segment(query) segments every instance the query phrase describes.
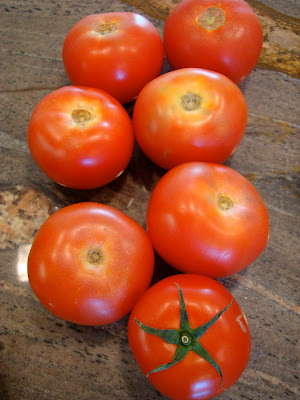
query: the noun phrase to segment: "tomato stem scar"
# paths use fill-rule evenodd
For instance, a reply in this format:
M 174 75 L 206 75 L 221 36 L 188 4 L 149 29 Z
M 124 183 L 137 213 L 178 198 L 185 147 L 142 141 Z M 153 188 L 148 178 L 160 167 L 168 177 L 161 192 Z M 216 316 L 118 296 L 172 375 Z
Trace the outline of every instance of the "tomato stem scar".
M 181 343 L 186 346 L 188 346 L 189 345 L 191 341 L 190 337 L 186 334 L 183 334 L 181 337 Z
M 233 208 L 234 204 L 233 200 L 231 198 L 224 196 L 219 196 L 218 201 L 218 207 L 223 210 L 228 210 L 232 208 Z
M 213 6 L 215 7 L 210 7 L 205 10 L 202 14 L 200 14 L 197 20 L 198 25 L 208 31 L 212 31 L 215 30 L 224 24 L 225 20 L 225 13 L 221 8 L 217 7 Z
M 98 26 L 96 30 L 96 32 L 100 34 L 101 35 L 105 35 L 114 31 L 117 29 L 117 23 L 115 22 L 111 22 L 113 23 L 104 23 Z
M 187 94 L 182 97 L 182 106 L 185 111 L 191 111 L 195 110 L 199 108 L 201 103 L 201 97 L 191 92 L 188 92 Z
M 97 265 L 101 264 L 103 257 L 103 253 L 100 249 L 94 248 L 89 250 L 87 256 L 88 262 L 92 264 L 97 264 Z
M 92 115 L 88 110 L 82 109 L 74 109 L 71 115 L 74 122 L 81 125 L 85 124 L 91 120 L 92 119 Z

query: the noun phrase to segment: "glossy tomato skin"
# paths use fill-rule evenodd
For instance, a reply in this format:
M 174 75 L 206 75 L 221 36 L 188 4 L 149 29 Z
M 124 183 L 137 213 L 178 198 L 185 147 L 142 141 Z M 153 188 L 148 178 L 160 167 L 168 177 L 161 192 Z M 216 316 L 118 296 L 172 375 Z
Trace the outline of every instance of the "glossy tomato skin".
M 155 249 L 165 261 L 182 272 L 202 274 L 214 278 L 218 278 L 230 275 L 243 269 L 255 260 L 262 252 L 267 244 L 269 232 L 269 222 L 267 209 L 260 195 L 249 181 L 237 172 L 226 166 L 215 164 L 194 162 L 180 165 L 167 172 L 157 184 L 150 198 L 147 211 L 147 225 L 148 233 Z
M 123 104 L 132 101 L 138 94 L 145 84 L 160 74 L 163 63 L 164 54 L 162 41 L 158 32 L 152 23 L 141 15 L 129 12 L 112 12 L 108 13 L 90 15 L 79 21 L 66 36 L 63 47 L 63 59 L 66 71 L 73 85 L 89 86 L 99 88 L 109 93 Z
M 248 76 L 255 66 L 261 53 L 263 41 L 263 31 L 258 18 L 249 5 L 243 0 L 227 0 L 223 1 L 213 0 L 182 0 L 171 12 L 166 21 L 164 31 L 164 47 L 167 59 L 173 69 L 192 67 L 204 68 L 224 74 L 238 84 Z
M 75 204 L 66 207 L 52 214 L 40 228 L 34 240 L 28 259 L 28 271 L 29 281 L 33 291 L 42 304 L 55 315 L 65 320 L 84 325 L 99 325 L 111 323 L 123 317 L 129 313 L 137 300 L 149 286 L 153 274 L 154 258 L 152 245 L 146 233 L 140 225 L 120 211 L 110 206 L 92 202 Z
M 246 318 L 237 302 L 223 285 L 210 278 L 199 275 L 183 274 L 168 277 L 160 281 L 145 292 L 133 309 L 130 316 L 128 327 L 128 338 L 134 357 L 145 375 L 157 366 L 172 361 L 177 345 L 165 343 L 162 339 L 150 334 L 145 333 L 136 323 L 135 318 L 145 324 L 160 329 L 179 329 L 180 319 L 178 289 L 175 283 L 179 285 L 184 296 L 187 313 L 191 328 L 196 328 L 206 323 L 233 300 L 232 304 L 216 323 L 211 326 L 199 340 L 200 342 L 220 366 L 223 375 L 222 388 L 220 384 L 220 377 L 217 371 L 206 361 L 191 350 L 183 360 L 163 371 L 150 374 L 148 379 L 158 390 L 172 400 L 202 400 L 209 399 L 219 394 L 236 382 L 246 367 L 250 355 L 251 345 L 251 340 L 249 328 Z
M 53 91 L 41 100 L 33 111 L 28 128 L 28 145 L 33 158 L 37 164 L 46 175 L 59 184 L 76 189 L 93 189 L 104 185 L 112 181 L 120 175 L 127 166 L 133 154 L 134 142 L 133 128 L 130 118 L 119 102 L 103 91 L 93 88 L 68 86 Z
M 185 162 L 194 161 L 201 161 L 221 163 L 231 156 L 241 141 L 247 125 L 247 108 L 245 99 L 239 88 L 228 78 L 215 72 L 194 68 L 187 68 L 164 74 L 150 82 L 140 93 L 135 104 L 133 116 L 134 133 L 141 150 L 155 163 L 163 168 L 168 169 Z

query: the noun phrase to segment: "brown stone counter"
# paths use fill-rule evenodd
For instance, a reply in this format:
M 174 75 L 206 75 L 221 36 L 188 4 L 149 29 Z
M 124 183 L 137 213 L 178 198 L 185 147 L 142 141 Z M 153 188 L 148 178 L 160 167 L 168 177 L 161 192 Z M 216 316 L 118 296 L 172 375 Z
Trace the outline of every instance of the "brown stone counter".
M 166 172 L 149 161 L 136 146 L 133 158 L 125 172 L 114 182 L 97 190 L 83 191 L 64 188 L 54 183 L 35 165 L 27 146 L 27 126 L 34 107 L 49 92 L 70 83 L 64 69 L 61 52 L 64 39 L 70 28 L 79 20 L 89 14 L 113 11 L 135 11 L 151 19 L 162 36 L 165 18 L 179 0 L 88 0 L 43 1 L 9 0 L 0 4 L 0 69 L 0 358 L 0 400 L 85 400 L 132 399 L 151 400 L 165 398 L 147 381 L 134 360 L 127 341 L 126 330 L 128 316 L 108 326 L 90 327 L 75 325 L 53 316 L 38 302 L 28 283 L 26 266 L 28 253 L 36 231 L 51 213 L 67 205 L 82 201 L 95 201 L 116 207 L 145 227 L 145 215 L 150 194 L 158 180 Z M 256 68 L 240 86 L 248 104 L 248 126 L 242 142 L 234 154 L 225 164 L 233 168 L 250 180 L 260 193 L 268 209 L 270 218 L 270 237 L 267 247 L 261 256 L 243 271 L 220 281 L 230 290 L 240 304 L 248 319 L 252 336 L 252 354 L 247 368 L 237 383 L 217 398 L 221 400 L 277 400 L 296 399 L 299 395 L 299 256 L 299 189 L 300 57 L 300 5 L 298 0 L 247 0 L 258 15 L 264 29 L 264 44 L 261 57 Z M 157 257 L 154 280 L 177 272 Z M 133 103 L 125 107 L 132 116 Z M 165 61 L 163 72 L 171 70 Z

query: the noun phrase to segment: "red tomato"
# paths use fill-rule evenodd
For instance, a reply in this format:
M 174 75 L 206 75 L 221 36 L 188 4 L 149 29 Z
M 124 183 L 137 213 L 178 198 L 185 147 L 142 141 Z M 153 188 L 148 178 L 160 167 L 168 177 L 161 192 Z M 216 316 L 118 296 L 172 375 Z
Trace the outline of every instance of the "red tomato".
M 245 100 L 239 88 L 230 80 L 221 74 L 201 69 L 183 69 L 167 73 L 150 82 L 140 93 L 135 104 L 133 118 L 135 135 L 138 143 L 143 152 L 155 163 L 164 168 L 169 169 L 181 163 L 191 161 L 204 161 L 221 163 L 227 159 L 235 150 L 242 138 L 247 124 L 247 108 Z
M 238 304 L 231 294 L 218 282 L 210 278 L 199 275 L 183 274 L 166 278 L 154 285 L 144 294 L 133 308 L 128 325 L 128 335 L 129 343 L 135 358 L 143 372 L 157 389 L 172 400 L 184 400 L 209 399 L 219 394 L 229 387 L 240 377 L 246 366 L 250 355 L 251 341 L 249 329 L 246 318 Z
M 133 153 L 134 141 L 132 123 L 127 113 L 117 100 L 106 93 L 97 89 L 71 86 L 61 88 L 49 94 L 38 103 L 31 117 L 28 128 L 28 143 L 32 156 L 40 168 L 54 181 L 65 186 L 78 189 L 90 189 L 102 186 L 110 182 L 120 175 L 127 166 Z
M 164 46 L 167 59 L 173 69 L 189 67 L 199 67 L 219 72 L 227 76 L 237 84 L 247 77 L 257 63 L 262 49 L 263 39 L 263 31 L 258 18 L 249 5 L 244 0 L 182 0 L 171 12 L 166 20 L 164 32 Z
M 147 212 L 147 225 L 148 233 L 157 252 L 167 263 L 183 272 L 203 274 L 215 278 L 227 276 L 239 271 L 254 261 L 264 249 L 267 243 L 269 231 L 269 225 L 268 212 L 262 199 L 252 184 L 240 174 L 232 169 L 223 165 L 193 162 L 180 165 L 166 173 L 155 187 L 150 199 Z
M 101 14 L 89 15 L 78 22 L 70 31 L 66 37 L 63 48 L 63 59 L 66 71 L 73 85 L 90 86 L 105 90 L 116 98 L 122 103 L 128 103 L 136 97 L 145 84 L 160 74 L 162 68 L 164 55 L 162 40 L 153 24 L 144 17 L 136 13 L 124 12 L 113 12 Z
M 97 203 L 79 203 L 64 208 L 51 215 L 40 228 L 34 240 L 28 259 L 28 274 L 31 287 L 37 297 L 44 306 L 54 314 L 59 317 L 78 324 L 89 325 L 96 325 L 107 324 L 118 320 L 129 313 L 137 300 L 149 286 L 152 277 L 154 264 L 154 257 L 152 245 L 146 233 L 139 224 L 115 208 Z

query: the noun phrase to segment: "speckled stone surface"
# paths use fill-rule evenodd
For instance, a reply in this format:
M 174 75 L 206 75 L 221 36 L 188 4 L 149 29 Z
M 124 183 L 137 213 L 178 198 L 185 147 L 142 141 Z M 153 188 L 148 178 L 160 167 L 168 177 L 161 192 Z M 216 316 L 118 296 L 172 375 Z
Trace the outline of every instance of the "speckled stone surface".
M 46 218 L 61 207 L 80 201 L 97 201 L 117 207 L 145 227 L 145 213 L 151 192 L 164 171 L 154 165 L 136 148 L 129 166 L 120 178 L 105 187 L 89 191 L 77 191 L 61 187 L 48 179 L 36 166 L 28 150 L 26 139 L 27 126 L 32 111 L 39 100 L 51 91 L 69 83 L 62 61 L 61 52 L 64 39 L 70 28 L 82 17 L 94 13 L 125 10 L 138 12 L 148 17 L 162 35 L 165 18 L 178 1 L 170 0 L 112 0 L 92 1 L 11 0 L 0 3 L 0 235 L 0 400 L 56 400 L 161 399 L 165 397 L 156 391 L 142 374 L 131 353 L 126 336 L 127 317 L 111 325 L 100 327 L 79 326 L 59 319 L 42 307 L 30 289 L 26 270 L 27 256 L 35 233 Z M 299 153 L 300 99 L 299 24 L 300 6 L 298 0 L 248 0 L 258 15 L 264 28 L 264 48 L 257 67 L 240 86 L 248 105 L 248 126 L 241 144 L 235 153 L 226 163 L 249 179 L 257 189 L 266 203 L 270 218 L 270 238 L 266 249 L 257 260 L 243 271 L 221 281 L 235 296 L 247 316 L 252 336 L 252 354 L 247 368 L 237 383 L 217 398 L 221 400 L 297 399 L 299 395 L 299 225 Z M 176 272 L 157 257 L 154 281 Z M 133 103 L 125 107 L 131 116 Z M 170 68 L 165 62 L 164 72 Z

